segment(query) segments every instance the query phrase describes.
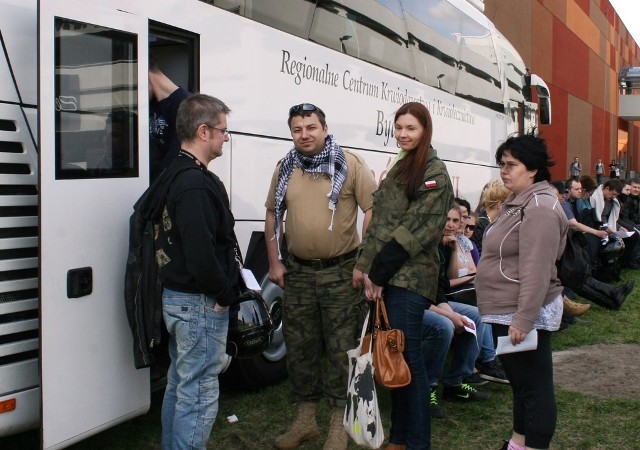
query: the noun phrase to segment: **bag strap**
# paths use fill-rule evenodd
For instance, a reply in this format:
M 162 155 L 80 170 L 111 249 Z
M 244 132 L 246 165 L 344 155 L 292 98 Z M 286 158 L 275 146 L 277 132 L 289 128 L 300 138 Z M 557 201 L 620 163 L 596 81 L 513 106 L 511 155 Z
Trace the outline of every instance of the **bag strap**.
M 362 343 L 365 337 L 368 328 L 370 317 L 371 309 L 368 310 L 363 325 L 359 342 Z M 373 339 L 369 339 L 369 346 L 368 353 L 372 353 L 372 343 Z
M 389 330 L 391 329 L 388 318 L 387 313 L 386 307 L 383 298 L 376 299 L 376 329 Z M 380 321 L 382 318 L 382 324 Z

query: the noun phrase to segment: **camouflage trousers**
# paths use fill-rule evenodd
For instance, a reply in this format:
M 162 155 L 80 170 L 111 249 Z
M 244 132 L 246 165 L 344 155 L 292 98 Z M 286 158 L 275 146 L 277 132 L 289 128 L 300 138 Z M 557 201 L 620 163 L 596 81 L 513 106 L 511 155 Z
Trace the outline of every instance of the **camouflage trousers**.
M 337 265 L 321 270 L 299 264 L 292 257 L 287 262 L 288 273 L 285 277 L 283 308 L 284 337 L 287 350 L 287 367 L 292 386 L 291 398 L 294 403 L 303 402 L 317 402 L 323 397 L 327 397 L 332 406 L 343 407 L 346 403 L 348 368 L 347 350 L 356 347 L 364 318 L 363 311 L 366 305 L 351 284 L 355 257 Z

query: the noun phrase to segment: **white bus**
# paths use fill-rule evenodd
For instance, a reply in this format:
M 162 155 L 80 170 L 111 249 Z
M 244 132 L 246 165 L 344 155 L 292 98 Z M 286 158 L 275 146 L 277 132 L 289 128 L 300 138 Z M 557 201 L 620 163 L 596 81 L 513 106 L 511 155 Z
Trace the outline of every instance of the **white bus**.
M 286 122 L 289 107 L 303 102 L 318 104 L 326 113 L 330 131 L 340 145 L 363 155 L 378 180 L 396 151 L 392 121 L 395 110 L 406 101 L 420 101 L 430 109 L 435 127 L 433 144 L 448 167 L 457 194 L 475 204 L 482 186 L 497 173 L 493 159 L 495 148 L 512 132 L 529 130 L 551 120 L 548 90 L 536 75 L 527 78 L 522 58 L 482 13 L 481 0 L 139 0 L 0 0 L 0 317 L 0 436 L 40 427 L 42 448 L 61 448 L 147 411 L 150 404 L 150 370 L 134 368 L 131 336 L 123 302 L 123 282 L 128 240 L 128 220 L 134 202 L 149 184 L 148 61 L 152 54 L 166 74 L 183 87 L 217 96 L 233 109 L 228 126 L 233 135 L 222 156 L 211 167 L 227 185 L 237 225 L 236 231 L 250 267 L 262 278 L 267 268 L 259 236 L 263 228 L 265 196 L 275 163 L 293 146 Z M 265 295 L 278 328 L 269 351 L 257 358 L 236 363 L 233 369 L 246 384 L 255 387 L 278 380 L 284 373 L 285 350 L 281 335 L 279 290 L 265 282 Z M 108 121 L 118 119 L 123 134 L 109 133 Z M 532 79 L 533 101 L 529 102 L 525 79 Z

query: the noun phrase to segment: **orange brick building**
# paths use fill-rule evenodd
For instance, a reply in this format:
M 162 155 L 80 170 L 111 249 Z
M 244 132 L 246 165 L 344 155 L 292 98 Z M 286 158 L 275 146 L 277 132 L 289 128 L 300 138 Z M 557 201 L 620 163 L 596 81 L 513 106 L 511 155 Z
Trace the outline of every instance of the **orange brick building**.
M 629 122 L 619 118 L 618 72 L 623 66 L 640 66 L 639 45 L 634 41 L 608 0 L 485 0 L 485 14 L 516 48 L 532 72 L 542 77 L 549 86 L 552 100 L 552 124 L 541 129 L 541 134 L 547 141 L 557 163 L 552 171 L 553 179 L 567 179 L 568 167 L 574 156 L 578 156 L 583 164 L 582 174 L 595 175 L 594 165 L 601 157 L 608 175 L 608 164 L 613 158 L 627 166 L 627 171 L 640 172 L 640 122 Z

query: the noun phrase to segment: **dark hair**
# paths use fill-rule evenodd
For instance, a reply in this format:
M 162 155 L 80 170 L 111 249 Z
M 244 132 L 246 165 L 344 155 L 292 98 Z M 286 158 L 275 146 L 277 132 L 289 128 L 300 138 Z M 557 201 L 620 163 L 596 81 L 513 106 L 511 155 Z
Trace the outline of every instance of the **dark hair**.
M 472 212 L 471 211 L 471 207 L 470 204 L 467 200 L 456 197 L 455 199 L 454 197 L 454 202 L 460 206 L 466 208 L 468 213 Z
M 619 193 L 619 194 L 623 192 L 622 191 L 624 187 L 623 183 L 618 179 L 610 179 L 604 183 L 603 188 L 609 188 L 609 189 Z
M 423 178 L 427 164 L 428 156 L 433 130 L 432 120 L 428 110 L 423 104 L 416 102 L 410 102 L 401 106 L 396 112 L 394 119 L 394 124 L 403 115 L 409 114 L 417 119 L 424 129 L 422 137 L 415 150 L 407 153 L 406 157 L 397 164 L 397 168 L 394 174 L 394 178 L 406 183 L 405 194 L 408 200 L 412 201 L 417 198 L 418 188 L 422 184 Z
M 545 140 L 536 136 L 529 134 L 518 134 L 520 135 L 510 137 L 502 144 L 498 148 L 495 155 L 496 163 L 500 165 L 504 153 L 508 153 L 514 158 L 523 163 L 527 169 L 531 171 L 535 170 L 537 171 L 534 177 L 534 183 L 551 180 L 551 175 L 549 170 L 555 163 L 549 155 Z
M 304 103 L 292 106 L 289 111 L 289 115 L 287 123 L 290 129 L 292 118 L 297 116 L 304 117 L 309 117 L 315 113 L 318 118 L 320 123 L 323 128 L 326 126 L 326 117 L 324 112 L 318 107 L 310 103 Z
M 631 177 L 630 182 L 633 184 L 640 184 L 640 178 L 632 178 Z
M 582 186 L 583 190 L 583 191 L 591 193 L 592 192 L 596 190 L 598 186 L 596 182 L 591 176 L 587 175 L 582 175 L 579 180 Z
M 573 179 L 575 178 L 568 178 L 564 183 L 564 187 L 566 190 L 570 190 L 574 182 L 578 183 L 582 183 L 578 180 Z
M 555 188 L 560 194 L 565 193 L 566 185 L 566 183 L 560 180 L 555 180 L 550 182 L 551 186 Z

